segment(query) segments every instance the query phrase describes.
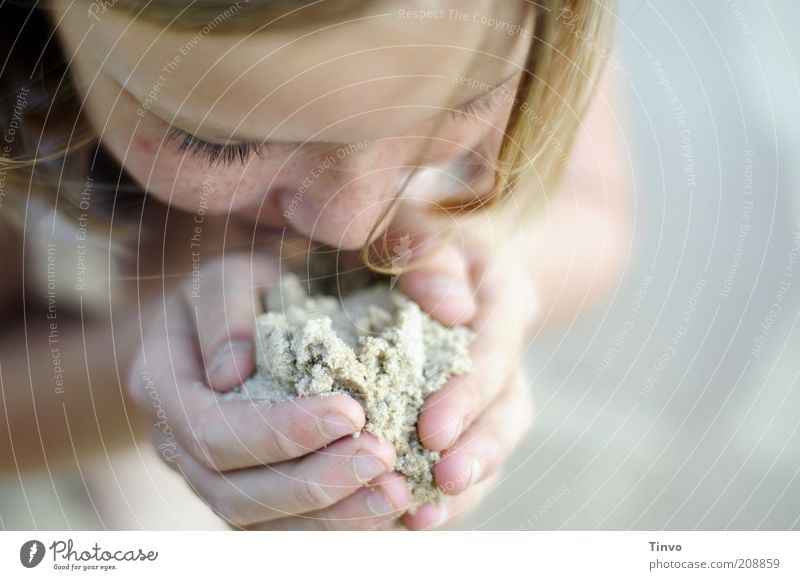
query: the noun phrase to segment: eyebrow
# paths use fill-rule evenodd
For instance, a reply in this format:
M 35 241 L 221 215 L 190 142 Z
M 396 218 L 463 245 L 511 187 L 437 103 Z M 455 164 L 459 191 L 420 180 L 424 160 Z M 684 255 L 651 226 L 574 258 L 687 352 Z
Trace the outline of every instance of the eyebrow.
M 238 144 L 253 143 L 258 143 L 268 147 L 269 145 L 284 146 L 302 146 L 307 147 L 316 143 L 322 146 L 345 146 L 349 143 L 321 140 L 313 142 L 293 140 L 267 140 L 263 141 L 247 138 L 238 138 L 235 134 L 227 137 L 211 137 L 207 139 L 216 139 L 220 145 L 228 145 L 233 146 Z M 443 112 L 452 113 L 464 112 L 475 106 L 490 100 L 495 92 L 521 73 L 517 71 L 510 76 L 494 85 L 488 85 L 481 94 L 454 107 L 441 107 L 442 111 L 438 111 L 437 115 Z M 163 115 L 153 109 L 165 112 L 155 100 L 148 107 L 156 116 L 168 125 L 170 129 L 174 129 L 205 142 L 206 137 L 198 136 L 192 132 L 178 126 L 174 123 L 166 120 L 169 115 Z M 175 119 L 176 115 L 171 115 Z M 208 141 L 214 143 L 217 141 Z

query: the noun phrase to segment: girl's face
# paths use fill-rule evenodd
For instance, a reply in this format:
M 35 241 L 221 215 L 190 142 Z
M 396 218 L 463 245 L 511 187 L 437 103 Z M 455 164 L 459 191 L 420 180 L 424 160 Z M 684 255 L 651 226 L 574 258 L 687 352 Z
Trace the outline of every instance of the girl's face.
M 86 114 L 103 142 L 134 179 L 160 200 L 185 211 L 224 214 L 273 227 L 288 227 L 315 240 L 343 248 L 360 248 L 412 169 L 424 167 L 405 187 L 404 200 L 428 203 L 486 193 L 494 180 L 491 165 L 497 154 L 531 37 L 532 20 L 523 20 L 522 3 L 469 0 L 437 3 L 438 9 L 424 8 L 421 2 L 374 2 L 368 15 L 351 17 L 348 21 L 285 31 L 212 33 L 224 20 L 231 18 L 247 3 L 243 0 L 211 19 L 205 29 L 190 32 L 176 31 L 112 10 L 102 11 L 103 4 L 80 2 L 54 9 L 52 15 Z

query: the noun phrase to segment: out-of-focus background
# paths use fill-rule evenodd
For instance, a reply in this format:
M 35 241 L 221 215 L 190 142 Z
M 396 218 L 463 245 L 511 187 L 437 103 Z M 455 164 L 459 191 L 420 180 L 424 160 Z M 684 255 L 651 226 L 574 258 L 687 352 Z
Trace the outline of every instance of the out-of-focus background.
M 610 68 L 623 90 L 620 117 L 626 117 L 627 148 L 634 161 L 636 214 L 633 257 L 609 308 L 559 336 L 532 343 L 528 363 L 538 403 L 535 427 L 511 461 L 497 492 L 459 527 L 489 529 L 800 529 L 800 309 L 800 39 L 795 30 L 800 18 L 800 4 L 791 2 L 737 1 L 702 2 L 633 0 L 622 2 L 618 30 L 618 66 Z
M 800 307 L 800 35 L 800 3 L 758 0 L 722 0 L 715 2 L 624 0 L 619 11 L 616 55 L 609 70 L 620 89 L 619 118 L 635 175 L 634 247 L 610 304 L 557 335 L 536 338 L 529 347 L 527 365 L 537 404 L 535 425 L 507 465 L 501 483 L 473 513 L 453 527 L 467 529 L 800 529 Z M 142 529 L 224 528 L 145 445 L 65 472 L 31 473 L 0 477 L 0 526 L 5 528 Z

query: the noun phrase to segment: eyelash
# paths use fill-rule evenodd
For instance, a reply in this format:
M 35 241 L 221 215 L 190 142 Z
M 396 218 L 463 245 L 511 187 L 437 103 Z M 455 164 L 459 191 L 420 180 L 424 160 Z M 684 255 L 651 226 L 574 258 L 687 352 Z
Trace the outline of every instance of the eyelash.
M 195 158 L 200 160 L 211 166 L 221 164 L 229 166 L 237 163 L 243 164 L 254 154 L 261 156 L 266 145 L 260 143 L 248 142 L 232 144 L 221 144 L 211 143 L 198 138 L 176 127 L 170 127 L 167 136 L 167 141 L 179 141 L 179 150 L 190 153 Z
M 207 142 L 176 127 L 170 127 L 166 138 L 168 142 L 179 141 L 179 150 L 190 153 L 194 159 L 198 159 L 212 167 L 218 164 L 229 166 L 239 163 L 243 164 L 254 154 L 261 157 L 266 144 L 250 142 L 231 144 L 219 144 Z M 450 112 L 451 118 L 461 120 L 476 120 L 480 115 L 493 113 L 500 102 L 501 91 L 492 91 L 482 98 Z
M 493 90 L 483 97 L 475 101 L 468 103 L 460 109 L 455 109 L 450 112 L 451 118 L 462 120 L 474 120 L 483 114 L 491 114 L 495 112 L 501 101 L 504 94 L 499 90 Z

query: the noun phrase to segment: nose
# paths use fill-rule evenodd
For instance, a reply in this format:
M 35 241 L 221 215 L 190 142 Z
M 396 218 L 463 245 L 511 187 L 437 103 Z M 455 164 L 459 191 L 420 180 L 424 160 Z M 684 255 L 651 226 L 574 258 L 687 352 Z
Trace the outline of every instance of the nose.
M 398 194 L 406 168 L 382 162 L 390 156 L 375 147 L 350 145 L 342 147 L 315 157 L 287 175 L 290 181 L 284 181 L 280 200 L 284 221 L 297 232 L 311 239 L 342 249 L 360 249 L 385 228 L 387 213 L 392 208 L 392 201 Z

